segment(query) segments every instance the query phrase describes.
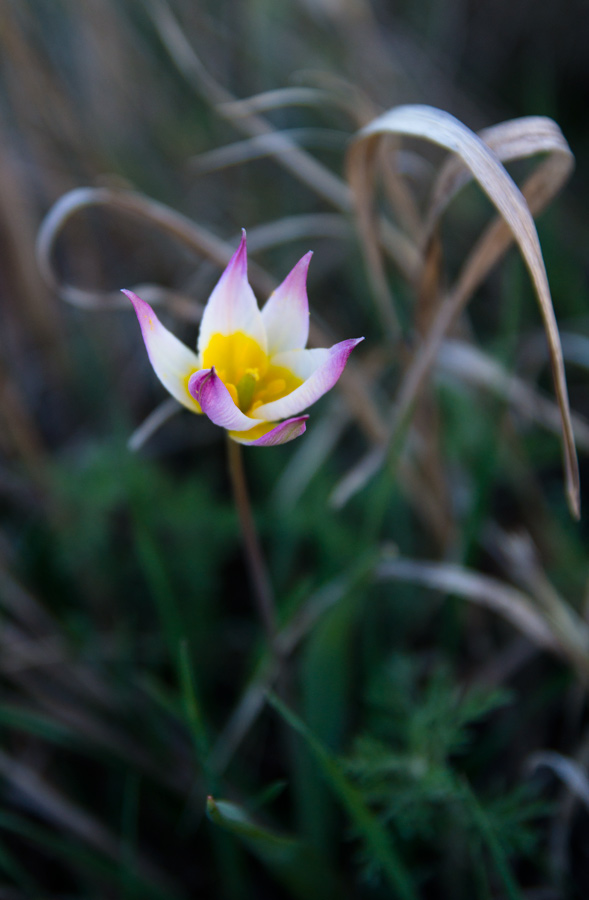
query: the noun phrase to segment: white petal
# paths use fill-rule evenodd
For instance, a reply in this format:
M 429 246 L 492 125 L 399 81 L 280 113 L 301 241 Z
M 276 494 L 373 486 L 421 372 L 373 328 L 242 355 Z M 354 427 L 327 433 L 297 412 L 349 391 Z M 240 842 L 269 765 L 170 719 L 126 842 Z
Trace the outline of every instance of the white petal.
M 251 337 L 266 351 L 266 336 L 261 314 L 254 294 L 247 280 L 247 255 L 245 231 L 244 230 L 239 248 L 233 256 L 209 298 L 203 313 L 198 341 L 198 353 L 202 356 L 214 334 L 231 335 L 239 331 Z
M 253 417 L 267 421 L 273 421 L 297 415 L 315 402 L 325 393 L 333 387 L 339 378 L 353 349 L 363 338 L 343 341 L 328 349 L 294 350 L 278 354 L 271 360 L 272 364 L 285 367 L 294 372 L 299 378 L 303 378 L 303 384 L 282 398 L 262 405 L 253 411 Z
M 283 282 L 272 294 L 262 309 L 262 315 L 267 337 L 269 355 L 294 349 L 301 349 L 306 346 L 309 328 L 309 312 L 306 285 L 307 273 L 312 254 L 310 251 L 298 262 Z
M 172 396 L 191 411 L 201 413 L 200 407 L 188 390 L 188 381 L 192 373 L 200 369 L 198 356 L 162 325 L 150 305 L 128 289 L 122 291 L 132 302 L 138 319 L 149 358 L 156 375 Z

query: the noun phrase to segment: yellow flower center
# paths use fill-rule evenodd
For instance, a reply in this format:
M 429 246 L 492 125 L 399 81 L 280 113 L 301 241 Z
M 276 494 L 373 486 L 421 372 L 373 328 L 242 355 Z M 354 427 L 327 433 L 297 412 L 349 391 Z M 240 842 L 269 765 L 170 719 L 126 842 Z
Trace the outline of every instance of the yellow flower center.
M 261 405 L 281 398 L 289 394 L 303 382 L 288 368 L 272 365 L 267 355 L 254 339 L 241 332 L 237 332 L 230 335 L 213 334 L 202 356 L 202 368 L 206 369 L 214 366 L 217 374 L 229 391 L 234 401 L 241 411 L 246 414 L 254 412 Z

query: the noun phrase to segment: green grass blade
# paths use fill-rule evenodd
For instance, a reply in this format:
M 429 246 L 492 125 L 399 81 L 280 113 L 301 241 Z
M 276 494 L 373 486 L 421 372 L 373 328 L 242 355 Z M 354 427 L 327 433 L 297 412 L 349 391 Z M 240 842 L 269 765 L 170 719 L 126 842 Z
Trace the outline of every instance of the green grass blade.
M 180 643 L 185 636 L 182 621 L 179 614 L 170 582 L 156 545 L 148 531 L 136 517 L 133 531 L 137 556 L 152 599 L 158 612 L 167 641 L 171 662 L 177 666 L 177 649 Z
M 183 701 L 185 714 L 190 730 L 197 759 L 203 770 L 207 785 L 209 791 L 215 791 L 217 781 L 209 763 L 210 745 L 201 706 L 198 700 L 194 673 L 189 653 L 188 642 L 184 640 L 180 643 L 179 652 L 179 668 Z
M 470 812 L 474 823 L 478 830 L 498 873 L 502 880 L 509 900 L 524 900 L 524 896 L 520 891 L 513 874 L 505 853 L 485 812 L 469 785 L 463 780 L 461 784 L 464 801 Z
M 152 878 L 137 871 L 130 871 L 119 864 L 81 845 L 76 841 L 58 834 L 54 831 L 33 823 L 19 816 L 6 812 L 0 812 L 0 829 L 25 838 L 49 854 L 62 860 L 68 865 L 82 871 L 93 880 L 98 879 L 123 890 L 128 890 L 132 884 L 136 895 L 145 900 L 181 900 L 185 895 L 176 891 L 170 884 L 164 886 L 155 882 Z
M 296 900 L 334 900 L 343 895 L 340 887 L 329 866 L 315 850 L 305 842 L 295 838 L 278 834 L 267 827 L 262 826 L 253 821 L 245 810 L 233 803 L 209 797 L 207 803 L 207 815 L 212 822 L 238 837 L 253 855 L 257 857 L 272 874 Z
M 410 876 L 394 847 L 388 834 L 381 824 L 366 805 L 360 793 L 342 772 L 334 758 L 303 722 L 274 695 L 269 695 L 268 700 L 289 725 L 303 738 L 320 767 L 326 780 L 352 820 L 381 867 L 396 897 L 406 900 L 417 900 L 417 894 Z

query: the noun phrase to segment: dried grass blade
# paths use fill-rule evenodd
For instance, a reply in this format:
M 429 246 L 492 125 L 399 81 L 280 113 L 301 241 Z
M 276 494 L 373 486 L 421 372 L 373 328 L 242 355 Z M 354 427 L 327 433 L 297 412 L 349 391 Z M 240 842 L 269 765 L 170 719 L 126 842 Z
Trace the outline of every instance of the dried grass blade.
M 30 767 L 0 751 L 0 774 L 21 791 L 28 800 L 34 804 L 34 809 L 46 818 L 74 833 L 92 846 L 111 856 L 116 857 L 118 853 L 117 840 L 100 823 L 65 798 Z
M 192 157 L 189 163 L 191 171 L 199 175 L 207 174 L 234 166 L 275 155 L 283 149 L 283 142 L 285 135 L 297 146 L 304 145 L 318 147 L 324 149 L 343 149 L 349 137 L 345 132 L 322 128 L 293 128 L 266 135 L 262 135 L 220 147 Z
M 395 139 L 392 153 L 386 141 L 381 142 L 379 148 L 381 156 L 380 167 L 383 179 L 383 187 L 387 194 L 395 216 L 414 241 L 418 242 L 421 237 L 422 227 L 421 218 L 417 204 L 404 176 L 405 160 L 411 159 L 409 154 L 402 154 L 398 147 L 398 143 Z
M 350 423 L 350 413 L 342 403 L 334 402 L 309 434 L 307 440 L 299 447 L 285 467 L 273 491 L 273 504 L 277 512 L 284 512 L 294 509 L 301 496 L 318 471 L 332 455 L 344 432 Z
M 497 156 L 502 163 L 529 158 L 544 153 L 549 155 L 536 170 L 535 179 L 540 173 L 545 192 L 544 205 L 558 193 L 570 175 L 574 164 L 572 153 L 558 125 L 551 119 L 544 117 L 524 117 L 501 123 L 478 132 L 478 136 Z M 459 190 L 473 178 L 471 170 L 467 168 L 460 157 L 452 156 L 442 165 L 432 192 L 425 226 L 423 240 L 427 242 L 442 214 Z M 522 191 L 531 209 L 533 203 L 523 187 Z M 534 212 L 538 212 L 541 207 L 535 205 Z
M 348 153 L 347 164 L 347 176 L 355 202 L 355 211 L 372 292 L 375 299 L 382 322 L 393 338 L 397 338 L 399 333 L 399 324 L 383 264 L 380 247 L 380 233 L 372 203 L 373 191 L 372 187 L 378 156 L 378 140 L 371 139 L 367 140 L 357 138 Z M 365 128 L 359 134 L 364 134 Z
M 494 611 L 507 620 L 535 644 L 563 656 L 563 649 L 540 614 L 534 607 L 532 600 L 526 594 L 499 580 L 467 569 L 458 565 L 406 559 L 385 560 L 376 567 L 376 577 L 382 580 L 408 581 L 412 583 L 420 584 L 442 592 L 455 594 Z
M 589 337 L 581 334 L 565 331 L 561 331 L 560 335 L 564 358 L 566 362 L 585 369 L 589 369 Z M 546 363 L 546 350 L 545 339 L 543 333 L 531 337 L 523 346 L 519 354 L 519 362 L 524 369 L 533 369 Z
M 149 0 L 149 6 L 155 26 L 172 59 L 191 85 L 210 103 L 216 107 L 220 115 L 232 122 L 235 127 L 251 137 L 274 134 L 275 130 L 270 123 L 260 116 L 250 115 L 231 115 L 231 106 L 238 100 L 211 76 L 186 38 L 179 24 L 165 0 Z M 278 138 L 275 150 L 276 158 L 281 164 L 325 199 L 342 211 L 350 211 L 351 199 L 347 185 L 320 163 L 282 134 Z
M 61 284 L 55 272 L 53 261 L 53 252 L 56 241 L 64 226 L 75 214 L 89 207 L 103 206 L 113 210 L 137 216 L 164 230 L 194 252 L 210 260 L 222 269 L 226 266 L 234 251 L 233 247 L 181 214 L 158 202 L 136 192 L 106 188 L 80 188 L 64 194 L 50 210 L 41 225 L 37 239 L 36 251 L 39 267 L 47 282 L 73 305 L 94 307 L 96 295 L 67 284 Z M 250 279 L 257 288 L 265 293 L 270 293 L 276 284 L 255 263 L 251 263 L 248 270 Z
M 507 531 L 496 524 L 487 524 L 484 534 L 485 546 L 498 559 L 511 579 L 520 584 L 534 599 L 551 631 L 564 649 L 568 658 L 577 669 L 578 673 L 586 685 L 589 683 L 589 625 L 563 598 L 549 579 L 541 564 L 538 552 L 531 535 L 522 529 L 516 532 Z
M 10 572 L 2 553 L 0 551 L 0 607 L 5 622 L 6 613 L 10 615 L 28 631 L 33 635 L 44 635 L 48 632 L 53 632 L 57 627 L 55 621 L 33 595 L 27 591 L 24 587 Z
M 335 213 L 312 213 L 284 217 L 248 228 L 248 251 L 257 252 L 296 240 L 318 238 L 334 238 L 342 240 L 351 240 L 353 236 L 353 229 L 348 217 Z
M 462 341 L 446 339 L 441 346 L 437 359 L 437 368 L 442 372 L 456 376 L 464 382 L 501 396 L 523 416 L 534 421 L 556 434 L 560 433 L 560 417 L 558 407 L 550 400 L 520 378 L 506 371 L 501 365 L 479 349 Z M 584 450 L 589 450 L 589 422 L 577 415 L 572 415 L 572 421 L 576 443 Z
M 131 451 L 138 451 L 161 427 L 181 410 L 180 404 L 173 398 L 167 398 L 155 408 L 135 430 L 126 444 Z
M 275 130 L 269 121 L 258 115 L 231 115 L 232 105 L 238 100 L 211 76 L 190 44 L 165 0 L 149 0 L 149 8 L 155 26 L 175 65 L 200 96 L 208 102 L 238 130 L 251 137 L 276 134 Z M 352 197 L 348 185 L 285 135 L 281 134 L 277 138 L 272 155 L 279 164 L 340 212 L 349 213 L 352 209 Z M 402 271 L 409 274 L 413 272 L 417 256 L 416 248 L 410 240 L 389 222 L 386 229 L 385 249 Z
M 121 860 L 121 852 L 118 838 L 99 821 L 60 792 L 31 767 L 17 760 L 0 750 L 0 774 L 22 794 L 38 814 L 114 860 Z M 162 887 L 169 886 L 167 878 L 152 861 L 141 858 L 137 862 L 137 868 L 142 877 L 147 879 Z
M 534 754 L 528 759 L 528 767 L 532 772 L 542 766 L 550 768 L 566 785 L 575 796 L 582 801 L 588 811 L 589 809 L 589 778 L 587 772 L 579 763 L 556 752 L 547 751 Z
M 378 235 L 372 208 L 371 180 L 376 152 L 380 140 L 391 135 L 418 137 L 456 153 L 502 216 L 500 225 L 493 223 L 475 248 L 433 325 L 424 348 L 418 354 L 408 373 L 400 396 L 393 429 L 402 421 L 415 398 L 434 360 L 440 342 L 456 313 L 469 298 L 474 288 L 512 239 L 517 243 L 526 264 L 537 295 L 548 343 L 555 390 L 560 411 L 567 495 L 572 514 L 578 519 L 580 512 L 580 495 L 579 476 L 561 347 L 543 259 L 531 212 L 526 200 L 493 151 L 474 133 L 448 113 L 426 106 L 402 106 L 389 111 L 376 119 L 360 132 L 348 155 L 348 174 L 355 197 L 362 239 L 379 287 L 381 307 L 386 300 L 388 290 L 378 247 Z M 546 196 L 545 176 L 529 178 L 527 187 L 535 205 Z
M 316 88 L 304 87 L 289 87 L 265 92 L 246 98 L 222 104 L 222 111 L 225 115 L 235 118 L 283 108 L 289 106 L 324 106 L 332 103 L 337 99 L 337 95 L 329 91 Z

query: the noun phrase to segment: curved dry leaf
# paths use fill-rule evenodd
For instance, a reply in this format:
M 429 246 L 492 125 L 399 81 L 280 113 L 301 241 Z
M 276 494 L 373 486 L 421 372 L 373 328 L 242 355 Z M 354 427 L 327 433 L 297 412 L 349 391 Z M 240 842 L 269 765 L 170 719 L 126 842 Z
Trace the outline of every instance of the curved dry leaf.
M 548 767 L 561 779 L 575 796 L 582 801 L 585 806 L 589 811 L 589 778 L 586 770 L 577 761 L 552 751 L 546 751 L 533 754 L 528 761 L 528 767 L 532 772 L 541 767 Z
M 463 267 L 455 286 L 446 297 L 424 343 L 413 360 L 401 389 L 389 439 L 390 444 L 400 424 L 404 421 L 432 366 L 441 340 L 458 312 L 471 296 L 472 292 L 513 239 L 518 244 L 534 285 L 547 337 L 557 400 L 560 409 L 567 496 L 572 514 L 578 518 L 580 513 L 579 475 L 560 343 L 542 255 L 532 215 L 524 197 L 492 150 L 474 133 L 448 113 L 426 106 L 401 106 L 377 118 L 360 132 L 350 150 L 348 158 L 348 175 L 355 198 L 361 236 L 383 315 L 389 301 L 388 288 L 380 255 L 378 229 L 372 207 L 372 182 L 379 141 L 392 135 L 417 137 L 443 147 L 457 155 L 494 204 L 501 216 L 500 223 L 492 223 L 477 244 Z M 534 207 L 547 197 L 546 175 L 544 170 L 533 174 L 525 186 Z M 357 468 L 338 489 L 339 503 L 344 502 L 363 481 Z M 538 126 L 540 147 L 561 143 L 553 129 Z M 524 143 L 520 133 L 515 139 L 511 124 L 503 137 L 506 147 L 522 149 Z M 373 454 L 373 464 L 361 463 L 365 480 L 380 467 Z M 553 164 L 562 177 L 565 164 L 561 161 Z M 394 313 L 389 306 L 388 319 L 394 321 Z
M 406 581 L 428 587 L 442 592 L 455 594 L 494 611 L 507 620 L 535 644 L 562 655 L 563 649 L 540 614 L 534 607 L 532 600 L 526 594 L 499 580 L 453 564 L 429 562 L 401 558 L 381 562 L 376 569 L 376 577 L 382 580 Z
M 291 106 L 322 106 L 338 104 L 338 95 L 327 90 L 315 88 L 297 86 L 267 91 L 247 98 L 226 102 L 220 107 L 223 114 L 233 118 L 250 115 Z
M 37 237 L 36 252 L 39 267 L 48 284 L 74 305 L 93 308 L 101 301 L 103 305 L 120 306 L 119 292 L 96 293 L 61 283 L 55 271 L 53 260 L 53 253 L 57 239 L 64 227 L 70 219 L 84 209 L 101 206 L 122 213 L 139 217 L 166 232 L 197 254 L 211 260 L 221 269 L 226 266 L 234 251 L 232 246 L 167 206 L 136 192 L 110 188 L 81 188 L 70 191 L 60 198 L 49 211 L 42 223 Z M 253 284 L 264 293 L 270 293 L 276 284 L 254 263 L 249 264 L 249 277 Z M 168 297 L 175 296 L 168 291 Z
M 585 335 L 561 330 L 560 336 L 564 359 L 568 363 L 589 370 L 589 337 Z M 547 359 L 547 351 L 544 333 L 539 333 L 533 335 L 524 342 L 518 353 L 518 359 L 521 367 L 527 370 L 543 366 Z
M 494 393 L 500 396 L 523 416 L 535 422 L 556 434 L 560 434 L 560 414 L 557 406 L 546 396 L 517 376 L 509 373 L 496 361 L 478 348 L 462 341 L 446 339 L 442 344 L 438 353 L 436 370 L 456 376 L 464 382 Z M 585 450 L 589 450 L 589 423 L 580 416 L 573 414 L 572 421 L 576 443 Z
M 394 140 L 393 151 L 387 145 L 387 141 L 382 141 L 379 147 L 381 157 L 380 164 L 383 180 L 383 185 L 396 218 L 415 242 L 419 241 L 422 229 L 421 220 L 417 204 L 406 180 L 407 161 L 411 160 L 414 170 L 418 170 L 419 163 L 414 163 L 410 154 L 401 152 L 398 146 L 398 141 Z M 415 159 L 419 159 L 415 153 Z
M 232 104 L 239 101 L 213 78 L 203 65 L 196 52 L 189 42 L 165 0 L 149 0 L 148 7 L 155 26 L 173 62 L 199 96 L 209 103 L 238 130 L 250 137 L 276 135 L 272 156 L 280 165 L 340 212 L 349 213 L 352 209 L 352 196 L 348 185 L 306 151 L 295 144 L 286 134 L 277 132 L 270 122 L 259 115 L 252 114 L 235 116 L 231 114 Z M 385 250 L 402 271 L 409 274 L 414 271 L 414 265 L 418 255 L 415 245 L 388 221 L 386 231 Z
M 135 430 L 127 442 L 128 448 L 132 451 L 137 451 L 168 421 L 182 409 L 181 405 L 171 396 L 158 405 Z
M 516 531 L 509 531 L 501 527 L 496 523 L 488 523 L 483 532 L 483 539 L 486 550 L 492 554 L 511 578 L 519 584 L 532 596 L 553 634 L 565 651 L 568 658 L 576 668 L 584 683 L 587 684 L 589 679 L 589 626 L 557 590 L 548 577 L 541 563 L 537 549 L 530 533 L 521 528 Z
M 536 170 L 535 179 L 540 175 L 546 192 L 543 205 L 558 193 L 570 175 L 574 164 L 574 158 L 560 129 L 554 121 L 545 117 L 524 117 L 500 123 L 478 132 L 478 136 L 497 156 L 502 163 L 525 159 L 543 153 L 549 154 Z M 455 155 L 448 158 L 439 171 L 432 192 L 422 238 L 425 245 L 444 211 L 459 190 L 473 178 L 473 174 L 460 157 Z M 532 210 L 531 198 L 526 196 L 525 184 L 521 190 Z M 538 206 L 533 211 L 537 212 L 542 207 Z
M 247 234 L 248 240 L 248 251 L 253 252 L 263 251 L 296 240 L 316 238 L 334 238 L 348 240 L 353 239 L 353 230 L 348 217 L 335 213 L 313 213 L 288 216 L 248 228 Z
M 250 114 L 232 115 L 231 110 L 237 99 L 211 76 L 190 44 L 165 0 L 149 0 L 149 9 L 158 32 L 174 63 L 187 80 L 205 100 L 215 107 L 218 113 L 229 121 L 239 130 L 251 137 L 277 133 L 272 125 L 261 116 Z M 295 144 L 284 134 L 277 138 L 275 151 L 276 157 L 280 164 L 338 209 L 348 212 L 351 207 L 351 199 L 348 187 L 329 170 Z
M 274 155 L 282 150 L 284 136 L 288 137 L 297 147 L 302 145 L 331 150 L 342 150 L 350 138 L 348 133 L 334 129 L 320 128 L 290 128 L 266 135 L 257 136 L 202 153 L 190 159 L 189 164 L 191 171 L 200 176 Z
M 381 111 L 373 99 L 357 84 L 338 74 L 324 70 L 306 69 L 296 73 L 295 79 L 299 85 L 307 84 L 324 91 L 337 98 L 334 102 L 347 112 L 357 128 L 361 128 L 376 116 Z

